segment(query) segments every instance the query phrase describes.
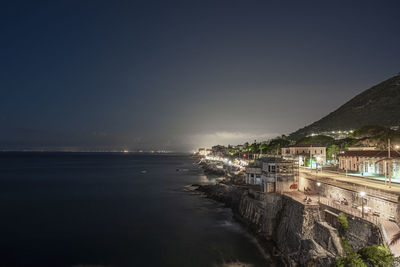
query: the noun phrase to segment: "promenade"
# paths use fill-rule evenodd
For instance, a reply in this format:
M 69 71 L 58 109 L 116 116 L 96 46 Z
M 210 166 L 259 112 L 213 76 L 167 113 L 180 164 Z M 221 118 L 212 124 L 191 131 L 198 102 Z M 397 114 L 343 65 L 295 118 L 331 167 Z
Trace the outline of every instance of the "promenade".
M 368 195 L 383 199 L 394 203 L 398 203 L 398 198 L 400 195 L 400 184 L 392 184 L 390 189 L 383 181 L 360 177 L 354 176 L 347 176 L 343 174 L 330 171 L 325 171 L 316 173 L 315 170 L 310 171 L 309 169 L 300 168 L 299 171 L 300 176 L 323 183 L 335 186 L 341 188 L 356 192 L 364 191 Z
M 370 177 L 363 177 L 351 175 L 347 175 L 342 173 L 326 170 L 316 172 L 315 170 L 306 169 L 301 167 L 299 170 L 300 174 L 311 176 L 322 179 L 330 179 L 348 184 L 353 184 L 360 185 L 378 190 L 386 193 L 400 195 L 400 183 L 392 183 L 390 188 L 387 182 L 386 186 L 384 181 L 375 179 Z

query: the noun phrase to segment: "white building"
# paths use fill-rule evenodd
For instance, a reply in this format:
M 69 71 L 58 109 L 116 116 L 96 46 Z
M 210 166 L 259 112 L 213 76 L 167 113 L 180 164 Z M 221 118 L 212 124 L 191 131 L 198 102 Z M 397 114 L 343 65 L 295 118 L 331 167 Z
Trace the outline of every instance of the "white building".
M 308 145 L 304 144 L 306 145 L 295 145 L 287 147 L 281 149 L 282 155 L 285 158 L 299 158 L 299 162 L 300 166 L 304 166 L 305 165 L 305 161 L 303 160 L 307 157 L 308 158 L 311 156 L 314 160 L 315 161 L 320 164 L 325 164 L 326 162 L 326 148 L 325 146 L 317 145 Z
M 391 150 L 390 160 L 388 159 L 388 150 L 349 150 L 345 152 L 338 155 L 339 163 L 339 168 L 343 170 L 358 172 L 367 175 L 374 175 L 383 176 L 390 172 L 391 176 L 395 178 L 400 178 L 400 153 L 394 150 Z
M 297 161 L 291 160 L 286 160 L 282 158 L 278 157 L 270 157 L 264 158 L 255 162 L 253 166 L 246 167 L 246 184 L 261 185 L 264 192 L 284 192 L 288 191 L 297 190 L 297 181 L 298 169 Z
M 246 173 L 245 180 L 247 184 L 261 184 L 262 182 L 261 178 L 262 172 L 262 168 L 257 166 L 249 166 L 251 167 L 246 167 Z

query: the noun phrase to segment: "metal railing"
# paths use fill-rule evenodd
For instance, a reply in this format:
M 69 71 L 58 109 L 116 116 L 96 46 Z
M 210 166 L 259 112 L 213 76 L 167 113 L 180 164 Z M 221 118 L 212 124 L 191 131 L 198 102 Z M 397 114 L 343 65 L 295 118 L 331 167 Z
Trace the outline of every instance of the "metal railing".
M 339 204 L 324 198 L 320 198 L 320 203 L 344 212 L 354 217 L 357 217 L 370 222 L 374 224 L 379 227 L 380 225 L 380 221 L 379 217 L 364 213 L 364 217 L 363 217 L 361 212 L 357 209 L 351 208 L 342 204 Z

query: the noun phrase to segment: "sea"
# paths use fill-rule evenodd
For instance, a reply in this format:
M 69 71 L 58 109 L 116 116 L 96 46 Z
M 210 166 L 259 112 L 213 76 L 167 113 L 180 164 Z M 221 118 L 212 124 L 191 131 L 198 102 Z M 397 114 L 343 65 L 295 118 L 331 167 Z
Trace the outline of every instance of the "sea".
M 274 266 L 268 253 L 263 250 L 257 240 L 233 219 L 232 212 L 222 204 L 204 197 L 200 194 L 189 190 L 189 185 L 215 183 L 215 177 L 206 177 L 196 164 L 196 160 L 185 154 L 84 153 L 14 152 L 1 152 L 0 160 L 0 266 L 203 266 Z

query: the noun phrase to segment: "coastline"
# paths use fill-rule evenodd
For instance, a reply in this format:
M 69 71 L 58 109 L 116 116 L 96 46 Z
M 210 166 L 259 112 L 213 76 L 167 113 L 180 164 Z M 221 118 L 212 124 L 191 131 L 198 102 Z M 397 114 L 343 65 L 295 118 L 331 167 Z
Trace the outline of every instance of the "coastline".
M 246 189 L 244 188 L 238 187 L 226 181 L 223 181 L 215 184 L 203 185 L 195 184 L 191 185 L 192 191 L 196 191 L 207 198 L 211 199 L 217 202 L 224 204 L 226 208 L 231 209 L 233 215 L 233 219 L 242 226 L 247 233 L 253 238 L 258 248 L 265 259 L 268 266 L 278 266 L 282 265 L 287 266 L 282 260 L 281 255 L 276 246 L 273 240 L 269 240 L 258 234 L 256 230 L 247 221 L 243 219 L 239 212 L 239 208 L 241 196 Z
M 236 222 L 240 224 L 255 241 L 257 246 L 270 266 L 288 266 L 282 259 L 282 255 L 277 248 L 273 239 L 267 239 L 263 236 L 259 234 L 252 224 L 251 224 L 242 217 L 239 211 L 240 202 L 243 194 L 248 190 L 248 187 L 243 184 L 236 184 L 232 181 L 242 180 L 244 179 L 243 175 L 224 170 L 223 172 L 204 162 L 199 165 L 202 170 L 203 170 L 205 175 L 209 176 L 213 176 L 221 178 L 222 173 L 224 175 L 222 179 L 214 184 L 207 184 L 203 185 L 199 184 L 194 184 L 190 186 L 194 192 L 196 191 L 208 198 L 223 204 L 228 208 L 232 210 L 233 218 Z M 272 263 L 268 262 L 272 260 Z
M 225 206 L 232 210 L 234 219 L 247 230 L 249 234 L 256 239 L 260 247 L 266 255 L 270 255 L 274 262 L 282 266 L 328 266 L 335 262 L 338 255 L 342 254 L 339 238 L 337 232 L 329 226 L 318 221 L 318 213 L 315 208 L 304 207 L 302 203 L 295 201 L 291 198 L 281 194 L 264 194 L 256 190 L 250 186 L 243 183 L 244 177 L 243 173 L 235 173 L 227 171 L 223 180 L 212 185 L 202 185 L 196 184 L 192 185 L 195 190 L 205 195 L 206 197 L 225 204 Z M 202 163 L 200 167 L 207 170 L 206 175 L 214 175 L 207 163 Z M 292 218 L 299 218 L 295 220 Z
M 341 211 L 316 201 L 304 202 L 304 195 L 296 191 L 279 192 L 273 191 L 267 192 L 259 185 L 245 184 L 246 177 L 242 166 L 231 164 L 224 164 L 225 161 L 217 161 L 212 158 L 203 158 L 198 164 L 206 176 L 220 175 L 221 165 L 226 175 L 214 184 L 201 185 L 197 184 L 191 186 L 206 197 L 222 203 L 232 210 L 233 218 L 247 230 L 256 240 L 265 253 L 271 255 L 276 262 L 283 266 L 331 266 L 347 255 L 346 246 L 350 246 L 356 251 L 368 246 L 381 245 L 383 241 L 382 236 L 377 226 L 370 222 L 347 215 L 348 229 L 341 233 L 337 218 Z

